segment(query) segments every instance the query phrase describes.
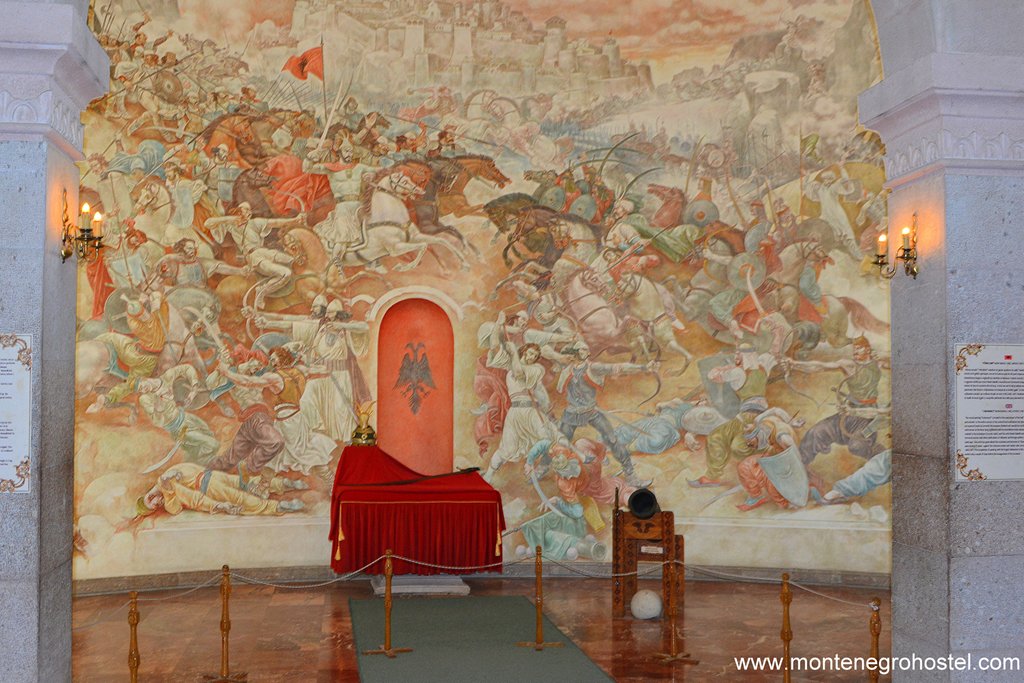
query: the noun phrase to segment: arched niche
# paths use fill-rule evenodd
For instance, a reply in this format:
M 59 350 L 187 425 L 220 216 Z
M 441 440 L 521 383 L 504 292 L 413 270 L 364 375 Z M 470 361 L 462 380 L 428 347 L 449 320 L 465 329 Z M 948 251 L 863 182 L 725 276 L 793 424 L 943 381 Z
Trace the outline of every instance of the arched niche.
M 407 298 L 396 302 L 386 310 L 379 326 L 377 342 L 377 433 L 379 447 L 409 467 L 426 475 L 452 471 L 454 443 L 454 335 L 448 315 L 438 304 L 423 298 Z

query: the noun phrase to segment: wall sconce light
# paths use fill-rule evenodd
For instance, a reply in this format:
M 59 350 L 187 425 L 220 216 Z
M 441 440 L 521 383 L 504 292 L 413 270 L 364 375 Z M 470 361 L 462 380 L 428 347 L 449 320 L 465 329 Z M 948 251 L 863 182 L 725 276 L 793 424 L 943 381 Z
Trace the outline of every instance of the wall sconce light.
M 917 264 L 917 215 L 916 211 L 913 215 L 912 227 L 904 227 L 901 232 L 902 240 L 902 246 L 897 249 L 895 256 L 897 263 L 902 261 L 905 274 L 915 279 L 919 271 Z M 874 265 L 878 267 L 880 275 L 887 279 L 892 279 L 897 271 L 897 264 L 889 265 L 888 254 L 888 245 L 886 232 L 878 236 L 878 250 L 875 256 Z
M 103 246 L 101 232 L 103 218 L 100 212 L 96 212 L 90 216 L 90 208 L 87 202 L 82 205 L 78 225 L 71 221 L 68 215 L 67 193 L 65 188 L 62 194 L 63 212 L 60 256 L 63 263 L 75 253 L 80 260 L 91 262 L 97 259 Z

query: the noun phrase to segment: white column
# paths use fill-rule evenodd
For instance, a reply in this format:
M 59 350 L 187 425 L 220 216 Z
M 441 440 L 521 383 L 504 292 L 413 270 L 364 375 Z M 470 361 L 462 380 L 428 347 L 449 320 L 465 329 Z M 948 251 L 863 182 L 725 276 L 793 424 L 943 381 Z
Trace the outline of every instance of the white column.
M 953 346 L 958 343 L 1024 343 L 1024 244 L 1021 227 L 1024 205 L 1024 6 L 1017 1 L 914 0 L 875 4 L 887 77 L 860 97 L 861 121 L 881 134 L 886 150 L 891 237 L 898 244 L 898 231 L 918 211 L 921 274 L 915 281 L 899 273 L 892 282 L 893 422 L 893 654 L 897 656 L 982 656 L 1019 655 L 1024 651 L 1024 518 L 1024 481 L 956 482 Z M 974 671 L 949 673 L 931 672 L 896 674 L 895 681 L 1015 681 L 1012 675 Z
M 72 217 L 76 212 L 79 174 L 74 162 L 82 157 L 83 128 L 79 116 L 89 101 L 107 90 L 109 67 L 107 57 L 85 25 L 85 0 L 69 4 L 0 2 L 0 334 L 18 333 L 32 337 L 30 491 L 0 492 L 0 677 L 7 683 L 71 680 L 71 588 L 76 262 L 61 263 L 58 256 L 62 190 L 67 189 Z

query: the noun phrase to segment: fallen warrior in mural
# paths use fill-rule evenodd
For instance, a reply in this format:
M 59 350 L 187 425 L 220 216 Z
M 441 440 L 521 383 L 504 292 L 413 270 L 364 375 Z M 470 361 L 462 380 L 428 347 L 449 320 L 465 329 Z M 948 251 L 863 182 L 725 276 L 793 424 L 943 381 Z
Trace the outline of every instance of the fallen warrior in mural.
M 173 515 L 189 510 L 211 514 L 222 513 L 233 515 L 275 515 L 302 510 L 304 506 L 301 500 L 270 500 L 253 494 L 239 484 L 237 476 L 204 468 L 190 463 L 182 463 L 171 467 L 161 474 L 156 484 L 137 502 L 137 516 L 148 516 L 161 509 Z M 280 493 L 297 487 L 291 480 L 278 478 L 275 483 L 273 493 Z

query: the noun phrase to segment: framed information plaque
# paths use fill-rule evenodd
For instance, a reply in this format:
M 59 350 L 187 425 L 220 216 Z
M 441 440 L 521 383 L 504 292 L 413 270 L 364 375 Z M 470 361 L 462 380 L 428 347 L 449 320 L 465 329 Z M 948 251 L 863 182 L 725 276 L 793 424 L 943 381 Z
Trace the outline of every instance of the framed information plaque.
M 962 344 L 955 347 L 956 476 L 961 481 L 1004 480 L 1024 480 L 1024 345 Z
M 30 486 L 31 417 L 31 380 L 32 354 L 31 335 L 0 334 L 0 493 L 27 492 Z

